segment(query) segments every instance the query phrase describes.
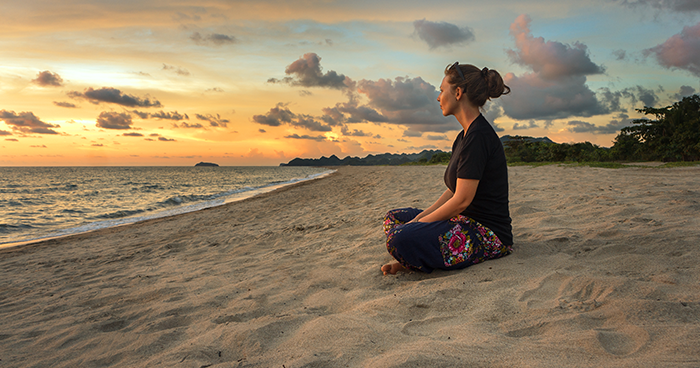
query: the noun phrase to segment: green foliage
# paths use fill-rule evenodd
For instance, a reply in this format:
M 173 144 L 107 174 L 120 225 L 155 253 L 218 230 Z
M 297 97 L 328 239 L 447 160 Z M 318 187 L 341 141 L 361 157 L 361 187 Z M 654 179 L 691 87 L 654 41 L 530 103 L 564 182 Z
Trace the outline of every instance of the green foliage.
M 516 136 L 504 144 L 504 148 L 507 160 L 509 164 L 516 162 L 572 162 L 595 161 L 604 161 L 608 160 L 610 155 L 607 149 L 601 148 L 588 142 L 571 144 L 561 144 L 545 142 L 532 141 L 530 137 L 524 137 Z
M 656 120 L 640 119 L 632 121 L 632 126 L 622 128 L 611 151 L 614 159 L 637 161 L 700 161 L 700 95 L 686 97 L 670 106 L 662 108 L 655 108 L 647 107 L 636 110 L 647 115 L 654 115 Z
M 503 143 L 508 164 L 512 166 L 525 164 L 530 165 L 541 163 L 559 163 L 574 162 L 589 166 L 615 168 L 628 166 L 612 162 L 629 161 L 633 162 L 650 161 L 677 162 L 682 161 L 700 161 L 700 95 L 693 95 L 664 108 L 647 107 L 636 110 L 647 115 L 653 115 L 655 119 L 642 118 L 632 121 L 632 125 L 621 129 L 610 149 L 600 147 L 589 142 L 569 144 L 559 144 L 548 141 L 540 141 L 531 137 L 513 136 Z M 425 156 L 413 164 L 425 165 L 449 163 L 450 152 L 438 152 L 429 157 Z
M 655 120 L 645 118 L 632 121 L 632 125 L 621 129 L 610 149 L 600 147 L 589 142 L 570 144 L 561 144 L 535 141 L 531 138 L 515 136 L 503 144 L 509 165 L 516 162 L 568 162 L 655 161 L 673 162 L 678 161 L 700 161 L 700 96 L 693 95 L 664 108 L 656 108 L 646 107 L 637 111 L 649 115 L 653 115 Z
M 448 164 L 451 157 L 451 152 L 440 152 L 433 155 L 428 162 L 428 164 Z
M 416 161 L 403 164 L 404 165 L 447 165 L 449 162 L 451 156 L 451 152 L 437 151 L 439 152 L 432 154 L 431 158 L 423 157 Z

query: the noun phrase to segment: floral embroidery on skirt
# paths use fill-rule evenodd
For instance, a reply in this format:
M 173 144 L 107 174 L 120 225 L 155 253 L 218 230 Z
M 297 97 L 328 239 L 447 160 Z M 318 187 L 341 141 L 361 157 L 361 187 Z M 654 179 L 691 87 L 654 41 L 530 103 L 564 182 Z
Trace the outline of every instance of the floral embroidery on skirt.
M 473 219 L 460 215 L 454 217 L 449 220 L 429 223 L 418 222 L 406 224 L 422 211 L 414 208 L 404 208 L 390 211 L 385 216 L 383 225 L 387 240 L 387 250 L 398 262 L 408 269 L 429 272 L 436 268 L 445 269 L 457 269 L 509 254 L 513 249 L 509 246 L 504 246 L 494 232 Z

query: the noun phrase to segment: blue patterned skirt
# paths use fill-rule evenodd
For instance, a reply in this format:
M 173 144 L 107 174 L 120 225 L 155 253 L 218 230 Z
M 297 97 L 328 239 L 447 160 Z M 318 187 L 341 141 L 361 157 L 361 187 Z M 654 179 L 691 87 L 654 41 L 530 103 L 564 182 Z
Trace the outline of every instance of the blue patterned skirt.
M 504 246 L 494 232 L 473 219 L 460 215 L 445 221 L 430 222 L 426 223 L 421 222 L 407 223 L 423 211 L 415 208 L 403 208 L 389 211 L 384 218 L 384 230 L 387 237 L 387 248 L 390 254 L 402 265 L 407 269 L 429 273 L 434 269 L 442 269 L 446 270 L 459 269 L 490 259 L 498 258 L 511 253 L 511 246 Z

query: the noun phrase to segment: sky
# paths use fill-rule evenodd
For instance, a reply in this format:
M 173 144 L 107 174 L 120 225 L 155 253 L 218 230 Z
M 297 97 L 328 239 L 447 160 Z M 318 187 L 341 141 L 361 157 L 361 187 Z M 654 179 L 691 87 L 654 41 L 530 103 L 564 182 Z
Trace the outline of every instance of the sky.
M 487 103 L 482 112 L 499 135 L 546 136 L 558 143 L 588 142 L 610 148 L 620 129 L 643 117 L 636 109 L 667 106 L 700 90 L 700 0 L 531 0 L 456 1 L 210 0 L 98 0 L 0 0 L 0 166 L 191 166 L 203 160 L 224 166 L 275 165 L 297 158 L 360 156 L 384 153 L 411 153 L 429 149 L 449 150 L 461 127 L 454 117 L 443 117 L 436 99 L 446 66 L 457 61 L 499 71 L 512 92 Z

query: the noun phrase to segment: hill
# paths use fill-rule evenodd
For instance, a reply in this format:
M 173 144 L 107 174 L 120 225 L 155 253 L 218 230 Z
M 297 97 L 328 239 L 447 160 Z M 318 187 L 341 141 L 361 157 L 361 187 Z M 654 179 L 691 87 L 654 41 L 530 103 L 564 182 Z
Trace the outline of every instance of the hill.
M 408 154 L 404 153 L 400 154 L 395 154 L 387 153 L 375 155 L 371 154 L 363 158 L 348 156 L 342 159 L 338 158 L 335 154 L 329 157 L 323 157 L 316 159 L 308 159 L 296 158 L 286 163 L 281 163 L 280 166 L 359 166 L 382 165 L 399 165 L 412 162 L 416 162 L 422 159 L 428 160 L 435 154 L 445 152 L 438 150 L 425 150 L 419 153 Z

